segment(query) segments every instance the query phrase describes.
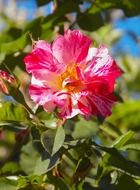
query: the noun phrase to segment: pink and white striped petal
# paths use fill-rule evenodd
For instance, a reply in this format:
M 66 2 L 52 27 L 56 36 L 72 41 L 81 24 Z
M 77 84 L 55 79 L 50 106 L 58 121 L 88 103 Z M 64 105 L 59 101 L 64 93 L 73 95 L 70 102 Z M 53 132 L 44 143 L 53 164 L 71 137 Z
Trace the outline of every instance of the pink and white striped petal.
M 31 53 L 27 55 L 24 59 L 25 65 L 26 63 L 26 68 L 28 73 L 32 73 L 37 70 L 41 69 L 45 69 L 49 71 L 54 72 L 60 73 L 62 72 L 62 68 L 63 68 L 62 64 L 59 63 L 52 54 L 50 49 L 48 47 L 45 49 L 44 50 L 45 46 L 43 46 L 42 50 L 41 48 L 37 48 L 35 45 L 35 47 Z
M 100 116 L 101 115 L 105 117 L 109 116 L 111 113 L 111 109 L 113 105 L 114 105 L 117 100 L 117 99 L 113 94 L 105 95 L 107 96 L 99 95 L 91 94 L 91 92 L 85 92 L 80 98 L 78 102 L 78 106 L 81 111 L 82 113 L 83 111 L 83 115 L 89 116 L 92 115 L 96 115 Z
M 79 63 L 85 59 L 88 53 L 88 50 L 91 43 L 91 40 L 88 38 L 78 30 L 74 30 L 74 31 L 67 30 L 64 35 L 64 36 L 61 35 L 53 42 L 52 47 L 53 54 L 58 61 L 63 64 L 66 64 Z

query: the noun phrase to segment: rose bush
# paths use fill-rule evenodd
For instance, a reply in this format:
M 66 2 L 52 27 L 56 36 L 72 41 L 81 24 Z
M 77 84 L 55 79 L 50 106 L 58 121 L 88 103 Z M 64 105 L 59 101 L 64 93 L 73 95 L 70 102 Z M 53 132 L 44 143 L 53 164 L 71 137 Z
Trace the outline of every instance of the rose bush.
M 114 44 L 118 44 L 119 38 L 127 33 L 115 29 L 117 20 L 122 16 L 123 24 L 130 17 L 140 14 L 140 4 L 138 0 L 118 1 L 111 0 L 107 1 L 99 0 L 94 1 L 84 0 L 44 0 L 28 1 L 28 6 L 26 1 L 8 1 L 1 0 L 0 5 L 0 99 L 0 190 L 117 190 L 139 190 L 140 182 L 140 169 L 139 165 L 140 161 L 140 130 L 139 126 L 140 120 L 140 107 L 139 94 L 140 90 L 139 81 L 140 72 L 139 65 L 139 58 L 135 58 L 130 55 L 123 54 L 119 48 L 114 48 Z M 132 39 L 138 44 L 138 36 L 129 30 L 127 34 L 132 35 Z M 20 11 L 24 3 L 24 10 Z M 31 7 L 35 10 L 28 11 Z M 30 7 L 30 3 L 36 4 Z M 47 5 L 47 9 L 42 6 Z

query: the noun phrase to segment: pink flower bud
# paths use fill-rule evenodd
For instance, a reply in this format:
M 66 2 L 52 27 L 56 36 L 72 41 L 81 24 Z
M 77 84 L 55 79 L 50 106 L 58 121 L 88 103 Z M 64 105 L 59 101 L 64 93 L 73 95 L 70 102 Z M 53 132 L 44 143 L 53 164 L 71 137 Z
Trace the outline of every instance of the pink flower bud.
M 14 85 L 16 82 L 13 76 L 10 75 L 5 71 L 0 70 L 0 91 L 4 93 L 5 94 L 9 94 L 9 87 L 10 85 Z

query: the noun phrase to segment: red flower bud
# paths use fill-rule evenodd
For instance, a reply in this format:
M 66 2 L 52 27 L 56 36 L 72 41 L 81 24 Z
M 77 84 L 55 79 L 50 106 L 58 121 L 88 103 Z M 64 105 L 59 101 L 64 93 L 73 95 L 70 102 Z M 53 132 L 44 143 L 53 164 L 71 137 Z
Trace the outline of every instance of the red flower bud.
M 16 81 L 14 77 L 9 74 L 5 71 L 0 70 L 0 91 L 3 93 L 8 95 L 9 93 L 10 84 L 11 85 L 13 85 L 13 87 L 16 83 Z

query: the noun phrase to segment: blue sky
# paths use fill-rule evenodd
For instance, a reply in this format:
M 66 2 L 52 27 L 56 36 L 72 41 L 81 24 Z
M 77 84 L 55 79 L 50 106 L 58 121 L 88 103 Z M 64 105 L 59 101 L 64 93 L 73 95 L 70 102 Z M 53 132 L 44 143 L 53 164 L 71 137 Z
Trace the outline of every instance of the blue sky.
M 126 19 L 120 19 L 116 21 L 115 20 L 114 27 L 123 31 L 123 34 L 121 38 L 117 43 L 114 48 L 114 50 L 118 51 L 122 53 L 129 53 L 133 55 L 134 56 L 140 56 L 140 16 L 136 16 L 138 17 L 124 18 Z
M 28 19 L 30 20 L 34 18 L 35 18 L 35 16 L 34 12 L 37 8 L 36 0 L 21 0 L 17 1 L 17 7 L 20 9 L 24 9 L 28 11 Z M 43 6 L 43 10 L 45 14 L 46 12 L 46 15 L 50 13 L 50 4 Z

